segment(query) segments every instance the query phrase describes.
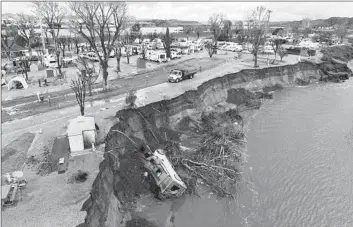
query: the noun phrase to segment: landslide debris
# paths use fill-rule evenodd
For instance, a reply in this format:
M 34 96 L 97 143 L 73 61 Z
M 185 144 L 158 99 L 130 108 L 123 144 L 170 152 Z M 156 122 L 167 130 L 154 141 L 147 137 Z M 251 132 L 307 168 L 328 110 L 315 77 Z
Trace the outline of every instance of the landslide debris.
M 352 75 L 352 71 L 347 67 L 347 62 L 353 59 L 353 47 L 350 45 L 343 46 L 338 46 L 325 48 L 320 51 L 324 54 L 321 59 L 324 62 L 318 65 L 320 70 L 321 76 L 320 80 L 326 82 L 330 81 L 335 82 L 340 82 L 349 79 Z

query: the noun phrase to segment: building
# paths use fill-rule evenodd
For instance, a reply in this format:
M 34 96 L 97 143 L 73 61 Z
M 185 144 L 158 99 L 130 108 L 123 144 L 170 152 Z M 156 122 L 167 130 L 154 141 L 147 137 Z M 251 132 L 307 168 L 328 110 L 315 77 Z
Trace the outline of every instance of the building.
M 95 143 L 96 135 L 96 130 L 94 117 L 90 117 L 80 116 L 71 120 L 69 123 L 67 131 L 67 134 L 69 141 L 71 153 L 79 152 L 84 150 L 84 149 L 92 146 L 92 143 Z

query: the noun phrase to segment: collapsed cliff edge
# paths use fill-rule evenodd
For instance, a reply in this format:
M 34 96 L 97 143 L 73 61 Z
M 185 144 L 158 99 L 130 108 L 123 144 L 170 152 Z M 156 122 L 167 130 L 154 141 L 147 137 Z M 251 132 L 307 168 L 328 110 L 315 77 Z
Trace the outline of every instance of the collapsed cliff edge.
M 139 196 L 151 193 L 151 185 L 146 186 L 143 182 L 143 167 L 140 162 L 136 161 L 138 152 L 145 149 L 154 150 L 160 148 L 167 150 L 174 166 L 178 169 L 178 152 L 183 152 L 183 161 L 189 157 L 192 150 L 215 150 L 206 154 L 225 153 L 227 149 L 237 151 L 231 153 L 234 161 L 229 165 L 229 169 L 234 170 L 234 175 L 227 178 L 236 179 L 236 171 L 242 155 L 241 149 L 233 146 L 243 144 L 228 140 L 228 148 L 219 138 L 220 133 L 225 139 L 231 130 L 232 138 L 236 132 L 237 138 L 242 140 L 242 120 L 244 116 L 240 111 L 249 108 L 259 108 L 263 98 L 271 98 L 271 92 L 287 86 L 298 85 L 306 85 L 312 82 L 323 81 L 341 82 L 352 76 L 352 72 L 347 66 L 347 62 L 353 58 L 353 47 L 339 47 L 323 51 L 322 61 L 318 63 L 308 62 L 301 62 L 297 64 L 260 69 L 247 69 L 210 80 L 200 85 L 197 90 L 188 91 L 181 95 L 172 99 L 159 101 L 136 109 L 127 109 L 116 112 L 116 117 L 120 121 L 111 128 L 105 140 L 106 145 L 104 159 L 100 165 L 98 174 L 93 184 L 90 198 L 83 205 L 82 210 L 87 212 L 85 223 L 79 226 L 101 227 L 130 226 L 155 226 L 146 220 L 134 216 L 134 202 Z M 223 194 L 230 193 L 233 188 L 226 186 L 219 188 L 211 185 L 210 189 Z M 213 147 L 206 140 L 212 136 L 218 145 Z M 190 179 L 190 170 L 180 173 L 186 179 Z M 187 187 L 192 190 L 195 182 L 190 180 Z M 208 181 L 202 177 L 213 177 L 205 175 L 195 177 L 205 181 Z M 229 131 L 226 126 L 234 123 Z M 190 167 L 193 163 L 189 162 L 185 164 Z M 206 157 L 199 157 L 203 162 Z M 198 156 L 206 156 L 204 152 Z M 222 130 L 216 125 L 221 125 Z M 222 172 L 227 176 L 227 172 Z

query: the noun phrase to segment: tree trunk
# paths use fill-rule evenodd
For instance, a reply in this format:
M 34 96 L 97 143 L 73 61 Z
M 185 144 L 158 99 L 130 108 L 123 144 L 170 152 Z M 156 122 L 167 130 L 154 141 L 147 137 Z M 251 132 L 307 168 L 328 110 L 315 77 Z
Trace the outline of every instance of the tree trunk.
M 257 54 L 255 51 L 254 56 L 254 68 L 258 67 L 257 64 Z
M 65 49 L 66 45 L 61 45 L 63 46 L 62 50 L 63 54 L 63 58 L 65 58 Z
M 116 48 L 116 56 L 117 64 L 116 69 L 119 73 L 121 71 L 120 66 L 121 53 L 121 49 L 120 48 Z
M 84 116 L 84 104 L 80 105 L 80 108 L 81 116 Z
M 91 85 L 92 81 L 90 76 L 88 83 L 89 96 L 92 96 L 92 87 Z
M 107 60 L 104 60 L 102 65 L 103 75 L 103 90 L 105 91 L 107 90 L 107 86 L 108 70 L 108 65 Z
M 78 56 L 79 54 L 79 49 L 78 45 L 76 45 L 76 50 Z
M 60 51 L 56 51 L 57 60 L 58 70 L 60 75 L 62 75 L 61 67 L 62 67 L 60 60 Z
M 127 56 L 127 64 L 130 64 L 130 57 L 128 52 L 126 58 Z
M 275 51 L 275 54 L 273 64 L 276 60 L 277 54 L 277 51 Z

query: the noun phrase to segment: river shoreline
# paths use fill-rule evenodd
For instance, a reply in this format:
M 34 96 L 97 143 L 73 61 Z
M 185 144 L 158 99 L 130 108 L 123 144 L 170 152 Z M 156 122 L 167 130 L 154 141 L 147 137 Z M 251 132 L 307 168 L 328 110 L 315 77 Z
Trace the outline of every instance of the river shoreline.
M 297 79 L 309 82 L 315 82 L 321 80 L 322 76 L 317 65 L 310 63 L 300 63 L 290 66 L 284 66 L 273 68 L 254 70 L 243 70 L 235 74 L 229 74 L 222 77 L 213 79 L 202 84 L 197 91 L 189 91 L 173 99 L 150 104 L 146 106 L 138 108 L 138 111 L 149 118 L 153 124 L 155 129 L 160 128 L 164 123 L 173 129 L 183 117 L 188 116 L 198 115 L 202 112 L 208 111 L 216 109 L 230 109 L 239 106 L 234 103 L 229 103 L 225 102 L 232 88 L 239 91 L 240 87 L 250 91 L 267 90 L 267 92 L 275 91 L 278 84 L 287 86 L 291 86 L 297 83 Z M 86 222 L 89 226 L 99 225 L 104 226 L 116 226 L 117 220 L 125 222 L 129 217 L 126 219 L 122 216 L 115 214 L 111 212 L 119 212 L 118 210 L 121 205 L 119 200 L 114 196 L 113 185 L 118 183 L 119 179 L 115 178 L 113 172 L 119 171 L 119 167 L 115 166 L 109 167 L 113 160 L 107 155 L 100 166 L 100 173 L 97 177 L 93 186 L 91 198 L 84 203 L 83 208 L 87 213 Z M 120 118 L 120 122 L 127 122 L 123 129 L 127 134 L 136 136 L 143 140 L 147 137 L 145 126 L 141 125 L 142 120 L 135 110 L 122 110 L 117 113 L 116 117 Z M 106 142 L 112 139 L 117 143 L 122 145 L 127 143 L 126 138 L 109 133 Z M 102 203 L 106 204 L 104 209 L 98 208 L 97 205 Z M 122 127 L 117 125 L 111 129 Z M 101 219 L 101 215 L 103 215 L 107 218 Z M 113 207 L 111 200 L 115 201 Z M 98 193 L 105 190 L 104 194 Z M 114 216 L 104 215 L 109 213 Z M 106 179 L 110 179 L 108 185 Z M 219 105 L 220 102 L 225 105 Z M 251 116 L 248 112 L 246 115 Z

